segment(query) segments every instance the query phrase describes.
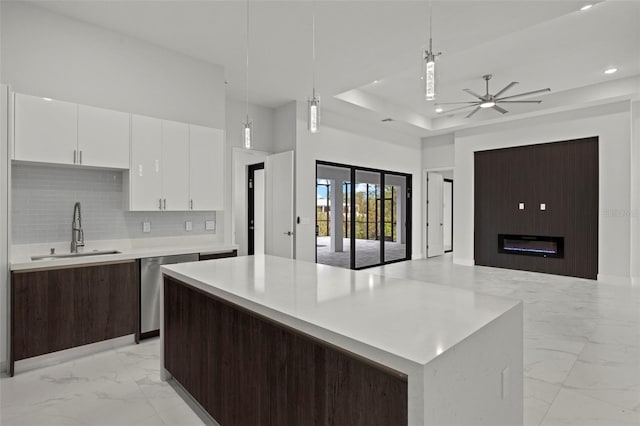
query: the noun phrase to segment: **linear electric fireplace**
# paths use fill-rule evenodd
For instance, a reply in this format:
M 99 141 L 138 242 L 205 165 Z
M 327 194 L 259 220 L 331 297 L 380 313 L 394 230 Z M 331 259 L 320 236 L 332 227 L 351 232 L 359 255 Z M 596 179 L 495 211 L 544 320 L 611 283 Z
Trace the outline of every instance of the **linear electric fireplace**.
M 501 253 L 523 255 L 554 258 L 564 258 L 564 237 L 558 237 L 522 235 L 502 234 L 498 234 L 498 251 Z

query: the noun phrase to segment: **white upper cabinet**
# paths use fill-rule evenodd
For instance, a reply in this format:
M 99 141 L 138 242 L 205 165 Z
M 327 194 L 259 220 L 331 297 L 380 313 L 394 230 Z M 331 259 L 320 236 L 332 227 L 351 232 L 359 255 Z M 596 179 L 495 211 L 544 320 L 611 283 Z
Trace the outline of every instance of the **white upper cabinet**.
M 163 161 L 162 184 L 163 210 L 180 211 L 188 210 L 189 202 L 189 124 L 162 120 L 162 157 Z
M 15 121 L 14 158 L 16 160 L 64 164 L 75 164 L 78 157 L 77 147 L 78 139 L 78 104 L 21 94 L 15 94 Z
M 162 121 L 158 119 L 135 115 L 131 115 L 131 167 L 129 173 L 129 210 L 140 210 L 144 211 L 155 210 L 162 210 Z
M 15 125 L 14 160 L 74 165 L 82 165 L 125 169 L 129 168 L 129 114 L 126 113 L 22 94 L 15 94 Z
M 189 179 L 190 197 L 189 206 L 191 210 L 223 211 L 224 190 L 224 174 L 223 170 L 224 160 L 224 134 L 222 130 L 194 125 L 190 125 L 190 141 Z
M 78 162 L 83 165 L 89 165 L 103 167 L 128 169 L 130 160 L 129 155 L 129 146 L 130 114 L 122 112 L 82 105 L 78 105 Z

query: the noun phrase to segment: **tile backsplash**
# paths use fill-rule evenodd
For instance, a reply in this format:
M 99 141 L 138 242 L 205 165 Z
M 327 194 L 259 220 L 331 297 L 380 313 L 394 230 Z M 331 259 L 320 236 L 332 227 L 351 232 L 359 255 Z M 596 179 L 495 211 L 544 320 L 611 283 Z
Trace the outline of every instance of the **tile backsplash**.
M 223 234 L 220 230 L 212 231 L 205 230 L 205 221 L 216 219 L 216 212 L 126 212 L 123 207 L 123 176 L 121 171 L 73 168 L 38 165 L 12 164 L 12 244 L 19 244 L 70 241 L 72 216 L 74 203 L 80 200 L 82 208 L 82 223 L 86 241 L 95 240 L 199 235 L 204 234 Z M 143 222 L 151 222 L 151 233 L 142 233 Z M 185 231 L 185 221 L 192 221 L 192 231 Z

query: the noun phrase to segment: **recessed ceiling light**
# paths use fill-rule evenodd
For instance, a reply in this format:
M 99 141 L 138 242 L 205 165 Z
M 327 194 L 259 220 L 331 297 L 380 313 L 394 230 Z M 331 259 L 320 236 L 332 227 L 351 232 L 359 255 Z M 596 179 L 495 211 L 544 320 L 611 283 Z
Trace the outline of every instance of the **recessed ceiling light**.
M 379 80 L 375 80 L 374 79 L 373 84 L 375 84 L 379 83 Z
M 51 98 L 43 97 L 42 99 L 46 101 L 52 101 L 52 99 Z
M 580 8 L 580 11 L 585 11 L 593 7 L 593 5 L 591 4 L 587 4 L 585 5 Z
M 606 74 L 613 74 L 617 72 L 617 68 L 613 67 L 607 69 L 603 72 Z
M 435 109 L 436 114 L 437 113 L 441 113 L 443 112 L 443 108 L 439 107 Z

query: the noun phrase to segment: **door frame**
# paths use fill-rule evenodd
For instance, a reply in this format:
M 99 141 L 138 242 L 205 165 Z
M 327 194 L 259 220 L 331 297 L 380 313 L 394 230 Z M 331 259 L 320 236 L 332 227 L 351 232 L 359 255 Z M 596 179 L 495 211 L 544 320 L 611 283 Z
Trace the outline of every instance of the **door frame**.
M 453 202 L 454 196 L 454 179 L 444 178 L 444 182 L 448 182 L 451 183 L 451 201 L 450 199 L 451 205 L 451 249 L 449 250 L 445 250 L 445 253 L 449 253 L 453 252 L 454 244 L 453 245 L 454 225 L 453 219 L 454 217 L 454 206 Z
M 350 269 L 355 270 L 359 270 L 410 260 L 412 259 L 412 189 L 412 174 L 368 167 L 357 166 L 320 160 L 316 160 L 315 170 L 316 176 L 314 183 L 314 191 L 317 191 L 316 187 L 318 175 L 317 172 L 319 165 L 338 167 L 350 170 L 351 192 L 349 195 L 350 205 L 349 219 L 350 221 L 349 237 L 350 243 Z M 358 267 L 356 267 L 356 246 L 355 229 L 356 225 L 355 220 L 356 212 L 354 207 L 356 203 L 355 187 L 356 171 L 363 171 L 367 172 L 380 173 L 380 183 L 382 196 L 384 196 L 385 175 L 392 175 L 405 177 L 407 186 L 406 191 L 405 204 L 406 214 L 405 218 L 406 246 L 406 255 L 404 258 L 385 261 L 384 201 L 381 204 L 379 224 L 382 234 L 380 240 L 380 263 Z M 317 235 L 314 242 L 317 264 Z M 317 230 L 318 223 L 316 213 L 314 221 Z
M 264 162 L 253 164 L 247 166 L 247 192 L 248 196 L 247 203 L 247 231 L 248 255 L 254 255 L 255 249 L 255 231 L 254 227 L 255 215 L 255 205 L 254 192 L 255 170 L 264 170 L 265 166 Z

